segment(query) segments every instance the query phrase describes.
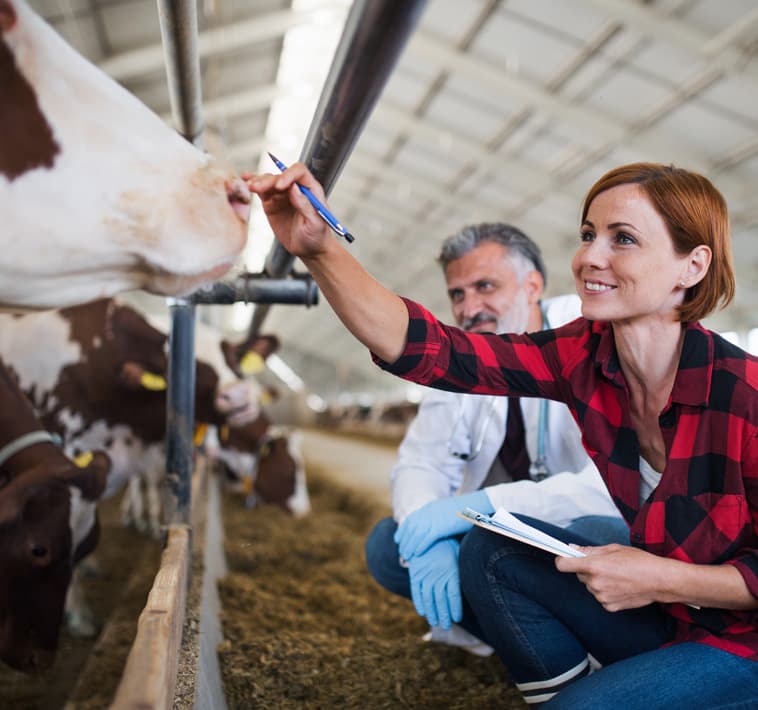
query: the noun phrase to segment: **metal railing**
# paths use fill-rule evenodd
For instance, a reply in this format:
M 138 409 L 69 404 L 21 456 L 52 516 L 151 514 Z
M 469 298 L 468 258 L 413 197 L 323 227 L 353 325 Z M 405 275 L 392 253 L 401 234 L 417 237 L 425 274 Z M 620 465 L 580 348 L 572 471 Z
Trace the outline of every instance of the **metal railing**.
M 356 0 L 352 5 L 301 154 L 301 160 L 307 164 L 328 193 L 336 181 L 425 5 L 426 0 Z M 215 284 L 188 297 L 170 299 L 169 371 L 167 405 L 167 475 L 170 511 L 167 516 L 168 523 L 187 523 L 189 519 L 189 496 L 193 454 L 192 448 L 194 421 L 194 307 L 196 303 L 231 303 L 243 301 L 257 304 L 251 319 L 248 338 L 256 337 L 272 303 L 314 304 L 317 299 L 316 289 L 308 277 L 282 279 L 290 274 L 294 258 L 276 243 L 267 257 L 264 274 L 244 275 L 231 282 Z M 202 147 L 203 127 L 199 57 L 197 49 L 197 13 L 195 0 L 157 0 L 173 118 L 178 131 L 196 146 Z

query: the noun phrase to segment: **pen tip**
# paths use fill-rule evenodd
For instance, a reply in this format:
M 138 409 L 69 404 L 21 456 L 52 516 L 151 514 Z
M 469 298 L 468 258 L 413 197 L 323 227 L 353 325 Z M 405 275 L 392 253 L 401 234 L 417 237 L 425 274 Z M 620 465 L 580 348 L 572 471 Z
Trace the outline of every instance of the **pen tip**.
M 267 153 L 271 159 L 275 162 L 277 161 L 276 157 L 270 152 L 268 150 Z

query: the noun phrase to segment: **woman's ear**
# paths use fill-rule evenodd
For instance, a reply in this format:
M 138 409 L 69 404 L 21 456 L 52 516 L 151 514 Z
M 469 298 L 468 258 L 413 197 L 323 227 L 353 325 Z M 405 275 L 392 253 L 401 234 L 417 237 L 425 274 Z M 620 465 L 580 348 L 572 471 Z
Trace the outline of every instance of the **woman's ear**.
M 687 288 L 694 286 L 702 280 L 707 273 L 711 263 L 712 255 L 710 247 L 703 245 L 699 245 L 690 252 L 688 259 L 685 272 L 682 277 L 682 281 L 685 283 Z

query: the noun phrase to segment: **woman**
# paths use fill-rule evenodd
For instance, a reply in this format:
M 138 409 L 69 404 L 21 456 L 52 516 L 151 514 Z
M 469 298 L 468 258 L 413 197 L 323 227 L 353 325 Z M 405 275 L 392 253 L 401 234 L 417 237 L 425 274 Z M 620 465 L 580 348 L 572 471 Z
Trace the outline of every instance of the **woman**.
M 572 265 L 584 317 L 559 329 L 520 336 L 475 335 L 442 325 L 422 307 L 386 291 L 336 242 L 293 183 L 297 181 L 324 195 L 306 169 L 298 164 L 279 176 L 262 176 L 251 181 L 281 244 L 303 260 L 340 318 L 387 370 L 419 383 L 456 391 L 545 397 L 566 402 L 583 431 L 585 445 L 631 529 L 631 545 L 583 548 L 586 558 L 557 558 L 482 531 L 472 531 L 463 542 L 460 560 L 463 589 L 486 635 L 530 704 L 549 702 L 549 707 L 758 707 L 758 361 L 697 324 L 721 302 L 729 303 L 734 291 L 725 200 L 704 177 L 679 169 L 653 164 L 634 164 L 613 170 L 596 182 L 585 200 L 579 248 Z M 545 528 L 568 542 L 580 542 L 564 532 Z

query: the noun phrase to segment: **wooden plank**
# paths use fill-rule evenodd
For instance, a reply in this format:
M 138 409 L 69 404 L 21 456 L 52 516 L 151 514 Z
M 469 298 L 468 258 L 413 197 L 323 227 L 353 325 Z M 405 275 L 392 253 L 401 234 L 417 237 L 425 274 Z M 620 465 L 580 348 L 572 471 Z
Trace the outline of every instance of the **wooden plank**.
M 111 708 L 119 709 L 161 710 L 171 708 L 176 680 L 178 655 L 185 612 L 191 550 L 190 537 L 190 527 L 186 525 L 173 525 L 169 527 L 166 547 L 162 555 L 161 566 L 138 622 L 138 630 Z

